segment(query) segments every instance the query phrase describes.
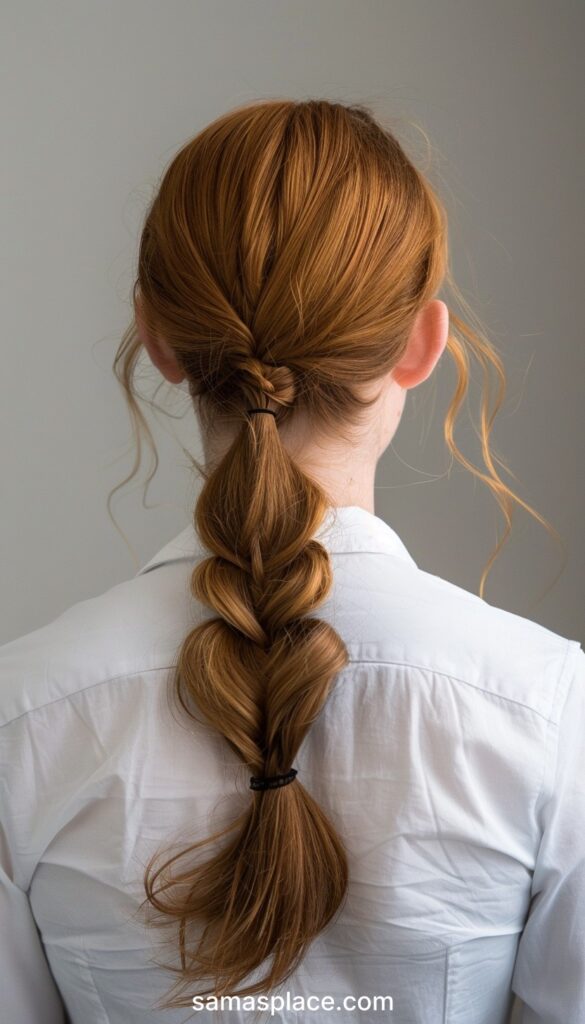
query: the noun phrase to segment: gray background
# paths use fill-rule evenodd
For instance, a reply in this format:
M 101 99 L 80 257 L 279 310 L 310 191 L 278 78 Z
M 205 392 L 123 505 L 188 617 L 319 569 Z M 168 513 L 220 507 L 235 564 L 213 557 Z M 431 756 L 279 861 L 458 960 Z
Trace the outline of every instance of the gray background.
M 4 2 L 2 21 L 2 289 L 2 609 L 0 643 L 45 624 L 74 602 L 101 592 L 131 574 L 189 521 L 198 488 L 180 444 L 199 458 L 202 452 L 186 394 L 164 384 L 155 397 L 174 417 L 146 411 L 162 460 L 142 505 L 147 468 L 114 498 L 113 511 L 137 561 L 106 513 L 106 494 L 132 467 L 129 419 L 110 363 L 128 319 L 138 232 L 152 185 L 181 143 L 231 106 L 263 97 L 325 97 L 369 104 L 382 119 L 391 120 L 411 156 L 427 171 L 449 209 L 452 269 L 463 293 L 503 355 L 508 374 L 508 395 L 493 432 L 496 451 L 516 473 L 518 493 L 557 527 L 567 547 L 566 558 L 540 524 L 519 509 L 512 536 L 488 577 L 485 599 L 570 637 L 584 641 L 583 329 L 581 317 L 583 213 L 583 3 L 536 0 L 410 0 L 398 3 L 375 0 L 150 2 L 146 0 Z M 401 426 L 378 468 L 375 511 L 398 531 L 421 567 L 473 591 L 504 522 L 488 490 L 447 455 L 441 425 L 456 379 L 447 355 L 431 379 L 409 394 Z M 455 436 L 467 456 L 477 462 L 480 448 L 464 409 Z M 151 396 L 161 378 L 144 363 L 140 387 Z M 480 370 L 476 363 L 469 405 L 478 422 Z

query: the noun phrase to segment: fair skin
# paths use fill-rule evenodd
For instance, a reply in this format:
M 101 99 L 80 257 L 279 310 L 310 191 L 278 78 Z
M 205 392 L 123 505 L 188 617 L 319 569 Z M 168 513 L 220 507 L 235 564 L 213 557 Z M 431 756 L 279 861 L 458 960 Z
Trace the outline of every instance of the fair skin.
M 369 398 L 381 388 L 378 400 L 367 412 L 364 424 L 358 432 L 354 432 L 352 445 L 316 437 L 299 415 L 294 422 L 284 423 L 280 429 L 282 442 L 300 467 L 325 487 L 335 506 L 359 506 L 374 514 L 374 488 L 377 463 L 394 436 L 401 418 L 408 391 L 424 381 L 431 375 L 445 348 L 448 339 L 449 321 L 448 307 L 441 300 L 432 299 L 420 310 L 413 327 L 406 350 L 400 360 L 387 375 L 370 384 L 362 393 Z M 137 303 L 135 310 L 138 334 L 154 365 L 170 383 L 177 384 L 185 379 L 185 375 L 163 338 L 151 336 L 145 329 Z M 213 437 L 202 435 L 206 467 L 216 460 L 231 442 L 233 435 L 232 429 L 214 430 Z

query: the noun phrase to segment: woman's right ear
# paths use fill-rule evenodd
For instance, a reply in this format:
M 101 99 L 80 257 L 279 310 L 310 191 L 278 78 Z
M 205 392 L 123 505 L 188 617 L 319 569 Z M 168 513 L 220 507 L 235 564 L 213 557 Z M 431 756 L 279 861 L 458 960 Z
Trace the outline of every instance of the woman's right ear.
M 184 371 L 179 365 L 173 352 L 162 338 L 153 335 L 148 331 L 141 315 L 140 296 L 134 295 L 134 303 L 135 319 L 139 338 L 146 350 L 152 362 L 162 375 L 171 383 L 179 383 L 185 379 L 186 375 Z

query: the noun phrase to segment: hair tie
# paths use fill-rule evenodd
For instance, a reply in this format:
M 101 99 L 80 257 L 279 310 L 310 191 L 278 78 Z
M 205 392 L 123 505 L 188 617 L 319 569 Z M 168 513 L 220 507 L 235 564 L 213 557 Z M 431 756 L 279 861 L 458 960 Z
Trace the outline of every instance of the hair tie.
M 276 788 L 286 785 L 294 780 L 297 774 L 297 769 L 291 768 L 289 772 L 272 776 L 258 777 L 250 776 L 250 788 L 254 790 L 262 790 Z
M 249 414 L 254 413 L 268 413 L 272 415 L 276 418 L 276 412 L 273 410 L 265 408 L 250 408 L 246 410 Z

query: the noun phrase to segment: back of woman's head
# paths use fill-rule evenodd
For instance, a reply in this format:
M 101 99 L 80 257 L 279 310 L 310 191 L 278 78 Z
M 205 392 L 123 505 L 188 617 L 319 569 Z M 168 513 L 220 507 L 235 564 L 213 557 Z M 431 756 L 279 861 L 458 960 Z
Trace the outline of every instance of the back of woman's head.
M 328 550 L 312 538 L 332 503 L 326 491 L 294 462 L 281 441 L 280 427 L 302 413 L 319 430 L 344 435 L 368 405 L 361 388 L 387 374 L 403 355 L 415 317 L 448 276 L 446 217 L 436 194 L 389 130 L 382 127 L 365 107 L 324 100 L 274 100 L 248 104 L 217 119 L 186 144 L 172 160 L 149 208 L 141 238 L 135 299 L 139 290 L 140 316 L 149 331 L 163 338 L 187 377 L 189 391 L 207 423 L 226 418 L 237 426 L 232 444 L 206 477 L 194 513 L 195 526 L 210 555 L 196 564 L 191 581 L 192 594 L 216 614 L 193 628 L 180 648 L 174 689 L 184 711 L 217 729 L 254 777 L 287 773 L 348 658 L 346 646 L 331 624 L 314 615 L 333 585 Z M 199 992 L 244 994 L 269 990 L 289 977 L 310 945 L 344 904 L 349 874 L 344 846 L 329 816 L 315 802 L 300 775 L 286 786 L 249 791 L 242 815 L 228 829 L 194 843 L 155 870 L 151 860 L 145 881 L 148 902 L 167 920 L 177 922 L 180 954 L 179 993 L 165 1005 L 190 1005 L 194 982 L 208 982 Z M 468 350 L 498 374 L 503 398 L 503 369 L 494 348 L 451 313 L 448 347 L 458 373 L 457 390 L 445 422 L 445 438 L 452 453 L 491 488 L 508 519 L 513 500 L 541 519 L 498 478 L 488 446 L 492 421 L 482 403 L 482 448 L 487 474 L 470 464 L 455 446 L 451 427 L 468 385 Z M 125 335 L 114 364 L 138 423 L 142 419 L 133 397 L 132 377 L 142 346 L 133 326 Z M 203 860 L 193 854 L 213 839 L 215 851 Z M 264 965 L 262 979 L 245 987 L 246 977 Z M 249 414 L 249 407 L 270 407 L 277 416 Z

